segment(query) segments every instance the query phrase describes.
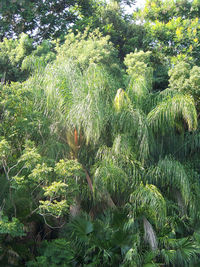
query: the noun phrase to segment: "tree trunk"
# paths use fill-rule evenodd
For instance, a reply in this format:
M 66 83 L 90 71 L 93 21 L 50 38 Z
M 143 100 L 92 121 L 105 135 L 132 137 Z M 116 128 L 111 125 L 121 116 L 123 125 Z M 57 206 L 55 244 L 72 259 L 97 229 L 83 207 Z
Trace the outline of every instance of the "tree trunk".
M 73 218 L 79 215 L 81 211 L 80 199 L 77 197 L 76 197 L 73 204 L 71 205 L 70 206 L 70 218 Z
M 143 217 L 144 233 L 144 240 L 148 243 L 150 247 L 154 252 L 155 249 L 156 251 L 158 247 L 157 244 L 157 240 L 156 235 L 151 224 L 150 223 L 146 218 L 147 217 Z

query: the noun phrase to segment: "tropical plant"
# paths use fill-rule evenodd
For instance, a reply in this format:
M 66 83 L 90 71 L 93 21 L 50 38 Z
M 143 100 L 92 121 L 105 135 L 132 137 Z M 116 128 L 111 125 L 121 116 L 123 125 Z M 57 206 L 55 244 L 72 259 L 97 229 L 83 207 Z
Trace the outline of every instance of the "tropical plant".
M 5 49 L 5 56 L 14 67 L 22 80 L 21 73 L 25 73 L 29 78 L 23 82 L 13 83 L 11 76 L 2 82 L 0 100 L 0 185 L 2 189 L 0 195 L 1 223 L 0 236 L 0 264 L 18 266 L 127 266 L 140 267 L 157 266 L 182 267 L 198 265 L 200 252 L 199 224 L 200 212 L 198 204 L 200 200 L 199 163 L 200 136 L 198 123 L 199 101 L 199 67 L 194 65 L 195 60 L 186 60 L 172 65 L 174 54 L 168 51 L 168 42 L 159 52 L 157 48 L 167 39 L 157 34 L 157 41 L 148 46 L 144 51 L 133 51 L 137 44 L 131 48 L 125 46 L 130 44 L 125 38 L 129 35 L 124 24 L 130 17 L 126 19 L 120 6 L 124 1 L 105 3 L 92 0 L 92 5 L 98 7 L 94 16 L 84 23 L 89 24 L 101 20 L 100 30 L 88 28 L 82 33 L 73 31 L 76 25 L 82 26 L 80 17 L 80 23 L 72 26 L 73 30 L 66 36 L 65 41 L 45 41 L 37 45 L 24 35 L 18 40 L 4 40 L 1 44 Z M 164 7 L 169 3 L 169 13 L 163 14 L 163 6 L 147 2 L 150 7 L 149 13 L 145 8 L 144 14 L 151 21 L 156 15 L 160 20 L 153 25 L 147 24 L 156 31 L 182 22 L 178 20 L 180 11 L 174 11 L 174 1 L 163 2 Z M 195 31 L 197 26 L 194 22 L 196 15 L 191 14 L 187 21 L 189 35 L 191 21 Z M 183 49 L 177 44 L 175 53 L 183 52 L 186 57 L 195 55 Z M 174 37 L 177 41 L 184 29 L 178 28 Z M 121 48 L 117 47 L 119 35 L 124 37 Z M 80 6 L 78 4 L 73 11 L 80 15 Z M 126 55 L 123 63 L 124 52 L 130 49 L 131 53 Z M 176 14 L 178 19 L 171 19 L 170 14 Z M 158 82 L 160 65 L 162 76 Z M 31 49 L 26 51 L 25 42 Z M 121 32 L 116 33 L 117 24 Z M 169 76 L 163 75 L 170 69 Z M 102 32 L 110 35 L 105 37 Z M 185 8 L 194 4 L 189 3 Z M 145 45 L 149 42 L 147 37 Z

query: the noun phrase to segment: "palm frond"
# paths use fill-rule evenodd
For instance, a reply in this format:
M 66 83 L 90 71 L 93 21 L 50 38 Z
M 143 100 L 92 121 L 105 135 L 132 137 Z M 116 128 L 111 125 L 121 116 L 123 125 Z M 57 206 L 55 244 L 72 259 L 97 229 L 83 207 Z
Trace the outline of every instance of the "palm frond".
M 133 246 L 135 247 L 130 248 L 126 254 L 125 257 L 124 262 L 124 266 L 136 267 L 141 266 L 142 262 L 142 256 L 139 251 L 138 252 L 137 246 Z
M 200 149 L 200 136 L 199 127 L 196 132 L 191 133 L 187 133 L 184 139 L 184 143 L 177 149 L 176 154 L 182 154 L 184 156 L 192 156 L 197 153 L 197 155 Z
M 142 182 L 131 195 L 130 198 L 130 202 L 137 207 L 136 208 L 136 209 L 146 211 L 146 214 L 150 216 L 156 223 L 158 222 L 162 223 L 165 221 L 166 215 L 166 205 L 164 197 L 162 195 L 156 186 L 149 184 L 144 185 Z
M 148 114 L 147 119 L 150 127 L 156 132 L 160 130 L 165 131 L 175 127 L 175 124 L 177 120 L 183 119 L 187 125 L 189 131 L 193 131 L 196 130 L 197 126 L 197 114 L 193 98 L 189 95 L 185 95 L 177 94 L 177 95 L 167 98 L 156 106 L 152 111 Z
M 193 240 L 189 237 L 183 237 L 185 238 L 175 239 L 169 239 L 168 242 L 167 248 L 161 250 L 161 255 L 167 264 L 173 264 L 173 266 L 179 266 L 183 267 L 186 266 L 190 266 L 190 262 L 195 262 L 195 260 L 199 254 L 200 250 L 199 245 Z
M 121 110 L 125 108 L 125 109 L 129 106 L 127 105 L 131 105 L 130 99 L 129 98 L 127 94 L 124 90 L 120 88 L 119 90 L 118 88 L 116 95 L 114 99 L 114 107 L 117 112 L 119 112 Z
M 89 67 L 89 68 L 84 74 L 79 88 L 73 88 L 73 103 L 67 117 L 68 123 L 69 126 L 73 125 L 82 130 L 83 133 L 86 139 L 86 143 L 90 142 L 96 144 L 105 130 L 107 125 L 110 123 L 111 115 L 112 100 L 114 95 L 114 87 L 111 91 L 112 84 L 109 83 L 109 79 L 110 77 L 106 71 L 100 67 L 99 67 L 94 64 Z
M 144 253 L 144 258 L 143 262 L 144 260 L 144 265 L 141 267 L 158 267 L 161 265 L 154 262 L 156 257 L 158 253 L 158 251 L 146 251 L 148 252 Z
M 149 182 L 151 182 L 159 186 L 164 189 L 164 188 L 169 187 L 171 188 L 171 191 L 175 190 L 175 189 L 180 191 L 183 199 L 186 205 L 187 205 L 190 199 L 190 185 L 188 177 L 183 165 L 179 162 L 173 159 L 174 158 L 165 157 L 165 158 L 159 161 L 157 165 L 153 170 L 149 170 L 148 174 L 148 178 Z
M 161 256 L 164 261 L 167 265 L 172 264 L 174 264 L 176 255 L 176 251 L 173 249 L 162 249 L 160 255 L 161 253 Z
M 69 223 L 68 228 L 69 228 L 71 232 L 71 235 L 75 240 L 76 238 L 78 242 L 83 243 L 87 243 L 88 241 L 89 236 L 88 235 L 93 232 L 93 225 L 91 221 L 87 217 L 83 216 L 78 216 L 80 217 L 76 217 Z
M 127 184 L 130 184 L 127 174 L 120 168 L 114 164 L 112 163 L 108 163 L 105 165 L 103 164 L 98 167 L 95 172 L 94 177 L 94 192 L 96 193 L 100 193 L 102 196 L 103 191 L 107 192 L 108 191 L 111 195 L 112 196 L 120 200 L 122 200 L 122 196 L 124 195 L 124 196 L 128 197 L 127 190 L 126 188 Z M 102 189 L 100 190 L 96 190 L 100 188 Z
M 133 101 L 136 105 L 141 107 L 145 98 L 147 98 L 147 96 L 149 93 L 151 89 L 151 82 L 148 78 L 141 75 L 142 76 L 136 77 L 132 77 L 130 80 L 128 87 L 128 94 L 132 99 Z M 147 76 L 151 76 L 150 74 Z
M 145 114 L 139 110 L 135 109 L 133 109 L 129 104 L 129 107 L 117 113 L 114 117 L 112 121 L 114 132 L 114 133 L 127 134 L 128 132 L 129 137 L 132 141 L 132 143 L 133 151 L 138 155 L 138 159 L 145 160 L 149 154 L 149 148 L 150 136 Z
M 144 168 L 142 165 L 142 163 L 137 160 L 135 155 L 132 151 L 131 141 L 128 135 L 118 135 L 115 139 L 111 148 L 109 147 L 104 146 L 100 147 L 97 153 L 96 158 L 100 164 L 96 166 L 106 166 L 110 164 L 116 166 L 121 169 L 125 173 L 129 180 L 129 184 L 136 185 L 140 181 Z
M 60 64 L 59 65 L 56 61 L 54 64 L 50 64 L 46 67 L 43 80 L 43 87 L 45 91 L 45 93 L 47 97 L 47 107 L 50 112 L 54 111 L 54 112 L 59 112 L 58 116 L 56 116 L 56 117 L 64 115 L 65 117 L 69 110 L 72 102 L 72 88 L 77 85 L 78 82 L 80 78 L 81 74 L 77 67 L 72 62 L 66 61 L 68 62 L 64 61 Z M 56 113 L 53 115 L 55 116 L 57 114 Z

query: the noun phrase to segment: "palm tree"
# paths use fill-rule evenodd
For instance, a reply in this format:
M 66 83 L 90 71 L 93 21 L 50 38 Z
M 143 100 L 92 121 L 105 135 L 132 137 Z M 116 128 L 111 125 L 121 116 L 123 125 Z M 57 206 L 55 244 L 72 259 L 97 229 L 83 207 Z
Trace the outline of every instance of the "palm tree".
M 70 152 L 66 153 L 66 157 L 76 159 L 81 163 L 85 172 L 90 194 L 85 194 L 74 200 L 83 210 L 85 206 L 93 207 L 90 211 L 90 215 L 94 218 L 108 207 L 116 209 L 126 207 L 127 212 L 124 216 L 129 226 L 137 224 L 138 233 L 129 231 L 137 240 L 131 244 L 128 251 L 117 260 L 114 256 L 108 260 L 109 264 L 116 264 L 115 260 L 124 262 L 124 266 L 144 266 L 150 263 L 154 266 L 160 262 L 164 263 L 168 266 L 186 266 L 199 251 L 193 237 L 193 227 L 198 227 L 195 223 L 199 210 L 195 205 L 199 189 L 193 186 L 198 184 L 197 177 L 188 175 L 191 169 L 187 164 L 190 149 L 186 150 L 191 144 L 189 136 L 197 129 L 197 115 L 193 98 L 189 95 L 167 89 L 156 93 L 151 90 L 152 71 L 146 62 L 129 61 L 134 65 L 128 68 L 129 77 L 123 81 L 120 74 L 117 80 L 115 73 L 108 69 L 104 62 L 95 58 L 86 57 L 81 61 L 80 54 L 74 54 L 70 57 L 70 46 L 75 43 L 81 51 L 82 44 L 77 43 L 82 42 L 86 45 L 90 44 L 89 40 L 98 43 L 100 38 L 90 36 L 87 43 L 80 35 L 74 41 L 60 48 L 57 60 L 47 66 L 37 87 L 38 92 L 42 93 L 46 102 L 46 108 L 45 115 L 53 118 L 52 131 L 56 131 L 59 137 L 68 145 Z M 86 236 L 83 243 L 91 253 L 94 244 Z M 93 232 L 92 223 L 85 227 Z M 137 265 L 131 263 L 134 257 L 137 258 Z M 98 248 L 100 255 L 108 253 Z M 110 58 L 111 63 L 115 61 L 112 54 Z M 77 233 L 77 238 L 80 242 L 82 238 Z M 128 88 L 118 90 L 119 86 Z

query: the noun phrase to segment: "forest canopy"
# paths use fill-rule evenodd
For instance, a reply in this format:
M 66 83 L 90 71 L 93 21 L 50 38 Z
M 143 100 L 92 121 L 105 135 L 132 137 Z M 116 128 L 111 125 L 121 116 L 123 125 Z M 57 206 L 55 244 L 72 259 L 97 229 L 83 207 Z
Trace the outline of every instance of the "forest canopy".
M 161 266 L 172 267 L 196 267 L 200 265 L 200 134 L 199 123 L 200 101 L 200 61 L 199 57 L 200 29 L 200 0 L 147 0 L 143 9 L 135 8 L 132 14 L 126 14 L 126 5 L 134 7 L 135 1 L 128 0 L 108 1 L 99 0 L 53 1 L 2 0 L 0 6 L 0 157 L 0 266 L 52 266 L 102 266 L 149 267 Z

